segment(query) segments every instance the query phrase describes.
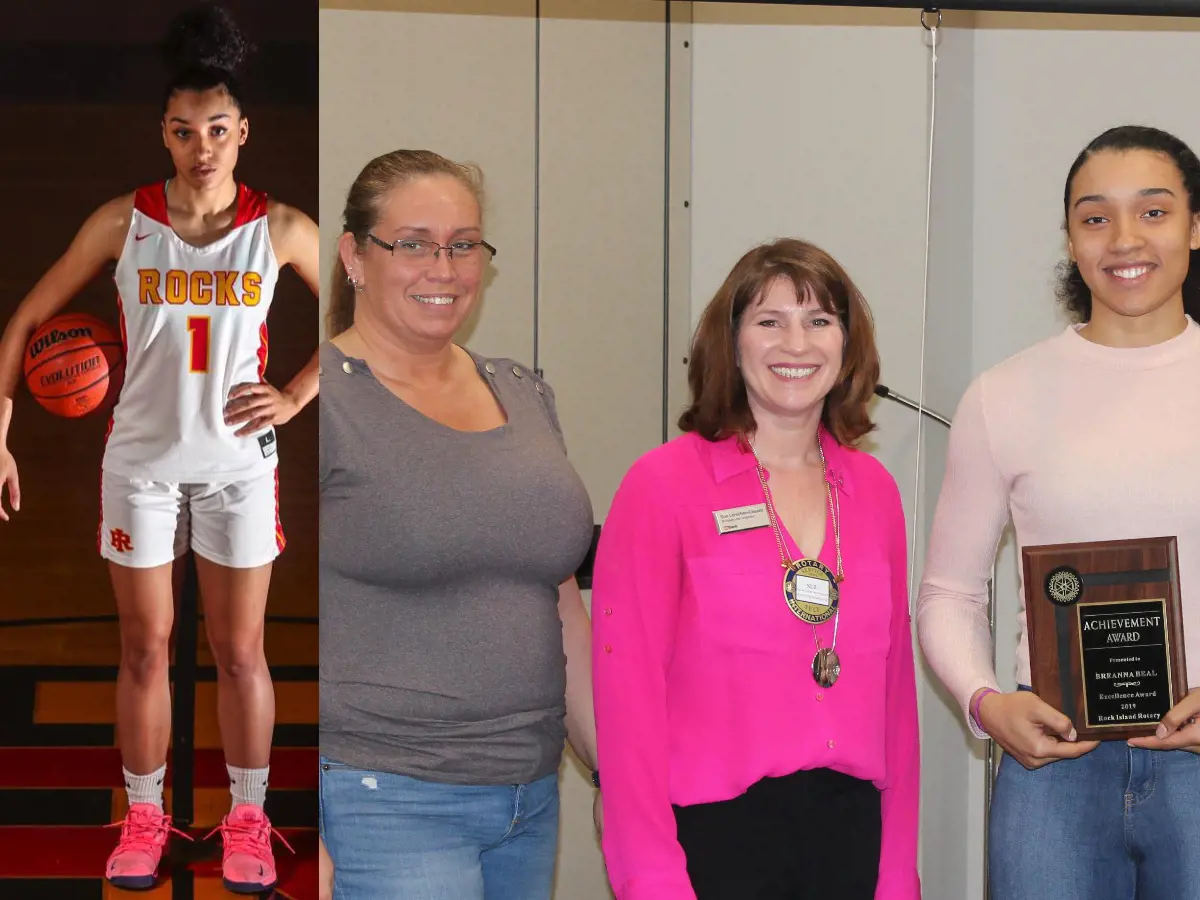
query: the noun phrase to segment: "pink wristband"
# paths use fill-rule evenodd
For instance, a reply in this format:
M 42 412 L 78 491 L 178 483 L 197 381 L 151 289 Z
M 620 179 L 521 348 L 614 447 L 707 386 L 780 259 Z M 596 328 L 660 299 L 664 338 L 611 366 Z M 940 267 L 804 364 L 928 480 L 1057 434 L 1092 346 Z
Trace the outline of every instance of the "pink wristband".
M 983 688 L 976 697 L 972 705 L 971 716 L 977 727 L 982 731 L 984 730 L 979 718 L 979 711 L 982 700 L 989 694 L 996 694 L 1000 692 L 990 688 Z

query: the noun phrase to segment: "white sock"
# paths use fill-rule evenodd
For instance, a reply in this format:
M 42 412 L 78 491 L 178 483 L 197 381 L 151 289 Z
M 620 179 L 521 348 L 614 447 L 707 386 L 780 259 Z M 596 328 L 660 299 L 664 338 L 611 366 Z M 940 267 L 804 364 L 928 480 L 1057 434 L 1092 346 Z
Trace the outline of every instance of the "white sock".
M 129 804 L 142 803 L 153 804 L 161 810 L 163 806 L 164 783 L 166 770 L 165 764 L 155 771 L 145 775 L 136 775 L 123 768 L 123 772 Z
M 230 780 L 233 807 L 245 804 L 260 807 L 264 807 L 268 781 L 269 768 L 253 769 L 245 769 L 226 765 Z

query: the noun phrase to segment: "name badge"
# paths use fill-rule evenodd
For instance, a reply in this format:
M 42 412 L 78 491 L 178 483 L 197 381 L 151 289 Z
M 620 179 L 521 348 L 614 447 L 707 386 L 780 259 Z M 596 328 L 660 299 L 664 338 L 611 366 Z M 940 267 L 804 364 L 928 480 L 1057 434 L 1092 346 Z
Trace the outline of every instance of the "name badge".
M 830 584 L 825 578 L 817 578 L 810 576 L 798 575 L 795 579 L 795 597 L 798 602 L 807 603 L 827 608 L 831 604 L 830 591 Z
M 722 510 L 718 510 L 713 512 L 718 534 L 724 534 L 756 529 L 769 526 L 770 522 L 765 502 L 759 504 Z

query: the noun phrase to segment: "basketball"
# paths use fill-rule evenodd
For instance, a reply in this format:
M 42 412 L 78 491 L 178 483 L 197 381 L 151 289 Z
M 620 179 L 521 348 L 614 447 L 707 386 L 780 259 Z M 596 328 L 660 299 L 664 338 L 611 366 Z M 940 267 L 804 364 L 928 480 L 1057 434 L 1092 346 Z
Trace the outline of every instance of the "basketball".
M 27 345 L 24 356 L 24 373 L 27 386 L 40 405 L 55 415 L 67 418 L 79 418 L 109 405 L 119 392 L 123 365 L 123 347 L 118 334 L 105 322 L 91 315 L 75 313 L 56 316 L 39 327 Z

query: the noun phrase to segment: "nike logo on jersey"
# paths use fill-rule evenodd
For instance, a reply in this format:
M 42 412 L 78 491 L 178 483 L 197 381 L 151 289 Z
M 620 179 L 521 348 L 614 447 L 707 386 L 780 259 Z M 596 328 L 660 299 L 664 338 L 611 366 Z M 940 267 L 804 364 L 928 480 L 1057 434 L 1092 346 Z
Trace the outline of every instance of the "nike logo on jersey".
M 144 234 L 135 235 L 135 241 L 142 241 L 152 235 L 148 233 Z
M 202 306 L 212 304 L 219 306 L 258 306 L 262 296 L 261 286 L 262 276 L 256 272 L 218 271 L 194 271 L 190 273 L 179 270 L 171 270 L 163 273 L 156 269 L 140 269 L 138 273 L 139 283 L 139 302 L 143 305 L 160 305 L 164 302 L 174 305 L 189 304 Z

